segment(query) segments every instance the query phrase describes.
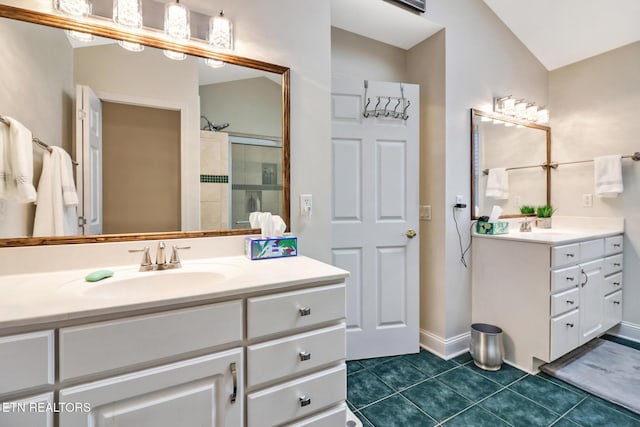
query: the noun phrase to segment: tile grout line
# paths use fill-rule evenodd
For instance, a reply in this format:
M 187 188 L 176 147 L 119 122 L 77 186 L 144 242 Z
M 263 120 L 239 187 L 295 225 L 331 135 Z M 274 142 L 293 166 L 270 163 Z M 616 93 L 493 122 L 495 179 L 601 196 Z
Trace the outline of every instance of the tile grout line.
M 565 412 L 556 420 L 548 427 L 550 427 L 556 424 L 561 420 L 565 418 L 569 413 L 583 402 L 588 398 L 588 395 L 587 395 L 583 397 L 582 396 L 581 400 L 574 405 Z M 568 421 L 573 422 L 573 421 L 567 418 Z

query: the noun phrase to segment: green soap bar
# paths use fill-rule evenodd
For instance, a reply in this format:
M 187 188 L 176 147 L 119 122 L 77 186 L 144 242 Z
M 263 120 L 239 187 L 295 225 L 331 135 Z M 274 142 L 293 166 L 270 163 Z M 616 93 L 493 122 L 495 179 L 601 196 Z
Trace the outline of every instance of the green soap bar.
M 88 282 L 94 282 L 108 278 L 113 276 L 113 271 L 109 270 L 100 270 L 91 273 L 86 276 L 85 279 Z

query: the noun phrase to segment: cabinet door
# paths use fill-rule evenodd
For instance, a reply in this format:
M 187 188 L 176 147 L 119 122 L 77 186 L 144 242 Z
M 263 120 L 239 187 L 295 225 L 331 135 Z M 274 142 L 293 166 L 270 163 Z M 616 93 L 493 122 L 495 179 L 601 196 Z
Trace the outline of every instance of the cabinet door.
M 53 427 L 53 393 L 44 394 L 14 401 L 2 402 L 2 410 L 0 410 L 0 427 Z
M 604 314 L 603 329 L 606 330 L 614 326 L 622 321 L 622 289 L 604 298 Z
M 578 346 L 580 341 L 579 320 L 581 310 L 577 309 L 551 319 L 550 361 L 555 359 L 572 350 Z
M 580 264 L 581 274 L 580 303 L 580 345 L 598 336 L 603 330 L 603 296 L 604 274 L 604 261 L 601 259 L 587 263 Z
M 243 364 L 242 349 L 236 349 L 188 360 L 64 389 L 60 391 L 60 401 L 82 404 L 83 410 L 59 414 L 59 427 L 78 427 L 82 426 L 101 427 L 113 426 L 124 427 L 151 427 L 198 426 L 235 427 L 243 425 L 243 383 L 242 368 Z

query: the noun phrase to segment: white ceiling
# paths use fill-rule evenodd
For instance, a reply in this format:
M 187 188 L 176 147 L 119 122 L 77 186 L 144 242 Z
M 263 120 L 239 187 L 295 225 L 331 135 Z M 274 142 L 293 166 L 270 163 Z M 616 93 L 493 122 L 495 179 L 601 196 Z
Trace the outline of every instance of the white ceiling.
M 483 0 L 547 69 L 552 70 L 622 46 L 640 40 L 640 0 Z M 428 20 L 429 10 L 422 16 L 382 0 L 331 0 L 332 25 L 342 29 L 404 49 L 409 49 L 440 30 L 442 26 Z

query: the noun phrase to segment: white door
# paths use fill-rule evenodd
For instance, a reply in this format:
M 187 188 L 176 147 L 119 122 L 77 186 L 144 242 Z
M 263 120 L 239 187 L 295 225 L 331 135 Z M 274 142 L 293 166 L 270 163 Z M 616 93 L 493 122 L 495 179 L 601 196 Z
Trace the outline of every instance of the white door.
M 581 333 L 580 338 L 580 344 L 583 344 L 596 337 L 603 331 L 604 303 L 603 293 L 604 275 L 604 261 L 601 259 L 579 265 L 580 266 L 582 277 L 580 293 L 580 329 Z
M 235 427 L 243 425 L 243 366 L 242 349 L 238 348 L 162 366 L 76 386 L 60 390 L 60 401 L 75 407 L 74 411 L 62 411 L 59 415 L 59 427 L 160 427 L 190 426 L 209 427 Z
M 78 234 L 93 235 L 102 233 L 102 112 L 101 101 L 88 86 L 76 85 L 76 138 L 75 157 L 79 165 L 76 170 L 76 185 L 79 197 L 78 216 L 80 217 Z
M 404 97 L 411 103 L 406 111 L 409 119 L 395 118 L 395 113 L 402 113 L 408 104 L 402 102 L 395 108 L 401 95 L 400 83 L 368 82 L 367 97 L 371 99 L 368 109 L 374 109 L 377 103 L 382 112 L 377 118 L 373 113 L 366 119 L 363 114 L 365 107 L 364 84 L 363 80 L 334 79 L 332 91 L 333 202 L 332 221 L 332 263 L 351 272 L 347 282 L 347 359 L 357 359 L 418 352 L 419 345 L 419 237 L 412 237 L 418 228 L 419 196 L 419 85 L 402 84 Z M 390 115 L 384 114 L 385 105 Z

